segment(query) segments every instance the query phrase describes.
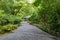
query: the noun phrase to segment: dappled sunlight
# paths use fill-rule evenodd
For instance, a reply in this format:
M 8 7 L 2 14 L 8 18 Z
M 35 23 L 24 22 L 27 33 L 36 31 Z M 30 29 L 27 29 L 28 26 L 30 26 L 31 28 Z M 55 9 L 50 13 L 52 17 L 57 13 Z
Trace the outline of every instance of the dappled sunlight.
M 30 3 L 32 3 L 36 0 L 27 0 L 29 4 Z

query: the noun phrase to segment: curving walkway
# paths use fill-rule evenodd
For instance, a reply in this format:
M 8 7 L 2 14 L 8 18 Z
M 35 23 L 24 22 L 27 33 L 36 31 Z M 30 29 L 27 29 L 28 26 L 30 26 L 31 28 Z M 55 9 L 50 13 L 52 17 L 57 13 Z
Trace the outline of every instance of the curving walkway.
M 34 26 L 29 24 L 30 23 L 25 22 L 21 22 L 21 26 L 17 29 L 14 31 L 12 31 L 14 32 L 7 35 L 0 37 L 0 40 L 55 40 L 53 36 L 52 36 L 47 33 L 46 33 Z

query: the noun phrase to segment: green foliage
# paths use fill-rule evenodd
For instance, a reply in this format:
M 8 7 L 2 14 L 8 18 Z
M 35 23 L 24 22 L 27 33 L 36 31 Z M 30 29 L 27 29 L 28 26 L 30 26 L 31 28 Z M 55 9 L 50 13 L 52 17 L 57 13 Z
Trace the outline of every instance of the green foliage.
M 11 15 L 6 19 L 10 22 L 8 23 L 17 24 L 21 22 L 21 18 L 18 16 Z
M 14 30 L 12 29 L 18 28 L 13 25 L 19 24 L 20 24 L 20 23 L 22 19 L 23 18 L 19 15 L 18 14 L 21 7 L 19 7 L 23 5 L 16 5 L 14 4 L 18 4 L 13 2 L 15 1 L 11 0 L 0 0 L 0 27 L 1 25 L 0 29 L 0 33 L 3 32 L 3 33 L 9 31 Z M 17 3 L 19 4 L 21 4 L 21 3 Z M 16 10 L 18 11 L 15 11 Z
M 33 13 L 34 9 L 32 4 L 29 4 L 27 0 L 26 1 L 23 1 L 23 0 L 0 0 L 0 25 L 1 27 L 0 28 L 1 30 L 6 30 L 9 31 L 9 30 L 13 30 L 11 28 L 13 28 L 13 23 L 14 25 L 19 24 L 21 22 L 25 16 L 33 15 L 31 13 Z M 12 24 L 10 25 L 10 24 Z M 9 24 L 9 25 L 8 25 Z M 12 25 L 12 26 L 11 26 Z M 1 31 L 2 32 L 2 31 Z
M 0 24 L 1 28 L 0 26 L 0 31 L 3 30 L 8 30 L 8 31 L 13 29 L 11 28 L 15 29 L 11 26 L 13 26 L 13 24 L 18 24 L 22 21 L 25 16 L 30 16 L 29 19 L 31 21 L 34 23 L 36 23 L 42 26 L 38 27 L 50 33 L 51 32 L 54 34 L 60 34 L 60 0 L 33 0 L 36 2 L 31 3 L 27 0 L 23 1 L 25 0 L 0 0 Z M 11 24 L 11 25 L 10 26 L 10 24 Z
M 38 23 L 39 21 L 38 15 L 37 17 L 36 14 L 34 14 L 28 19 L 34 23 Z
M 21 18 L 19 16 L 9 15 L 5 14 L 1 14 L 0 17 L 0 25 L 5 25 L 9 23 L 13 24 L 17 24 L 21 22 Z
M 0 33 L 10 32 L 11 31 L 17 28 L 18 25 L 16 24 L 17 25 L 10 24 L 6 24 L 8 25 L 0 26 Z
M 40 28 L 50 33 L 51 31 L 53 35 L 56 34 L 57 34 L 56 37 L 58 35 L 59 37 L 60 32 L 59 28 L 60 30 L 60 10 L 59 12 L 60 8 L 60 1 L 58 0 L 36 0 L 34 4 L 34 6 L 36 6 L 38 10 L 39 11 L 35 14 L 38 14 L 38 16 L 36 15 L 34 16 L 33 14 L 31 18 L 30 16 L 30 20 L 37 23 L 38 22 L 40 26 L 41 23 L 42 27 L 41 25 Z M 36 18 L 36 16 L 37 16 L 37 17 Z M 39 20 L 36 20 L 37 19 Z

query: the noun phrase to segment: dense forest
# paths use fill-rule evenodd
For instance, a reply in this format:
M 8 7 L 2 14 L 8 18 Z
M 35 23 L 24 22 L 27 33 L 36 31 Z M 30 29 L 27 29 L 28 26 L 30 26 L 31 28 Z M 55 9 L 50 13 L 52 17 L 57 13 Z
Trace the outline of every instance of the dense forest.
M 56 36 L 60 36 L 60 0 L 0 0 L 0 33 L 10 32 L 11 31 L 17 28 L 20 23 L 20 22 L 24 20 L 24 17 L 28 16 L 29 17 L 28 20 L 32 22 L 30 23 L 37 24 L 37 27 L 51 34 Z

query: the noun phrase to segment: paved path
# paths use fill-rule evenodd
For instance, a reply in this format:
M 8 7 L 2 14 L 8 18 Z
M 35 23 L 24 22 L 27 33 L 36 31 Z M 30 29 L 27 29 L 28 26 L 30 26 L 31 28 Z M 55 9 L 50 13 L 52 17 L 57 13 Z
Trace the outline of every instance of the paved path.
M 14 31 L 13 32 L 13 33 L 8 34 L 4 36 L 0 37 L 0 40 L 56 40 L 53 38 L 54 37 L 46 33 L 34 26 L 29 24 L 30 23 L 25 22 L 21 22 L 21 26 L 17 29 Z

